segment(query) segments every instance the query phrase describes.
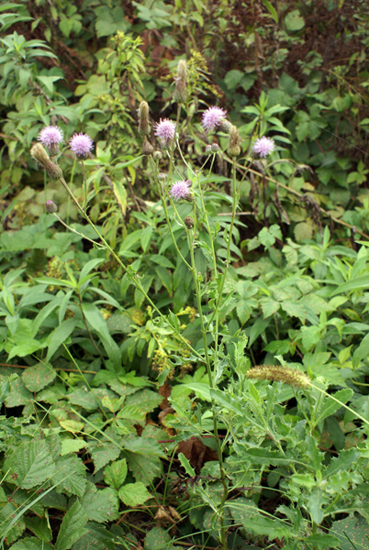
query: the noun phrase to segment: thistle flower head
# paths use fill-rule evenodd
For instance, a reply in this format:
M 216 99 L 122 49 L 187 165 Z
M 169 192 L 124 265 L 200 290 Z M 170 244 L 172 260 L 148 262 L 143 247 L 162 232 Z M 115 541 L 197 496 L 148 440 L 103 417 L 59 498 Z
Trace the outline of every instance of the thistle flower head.
M 188 180 L 183 180 L 177 182 L 173 184 L 170 190 L 170 194 L 174 200 L 178 201 L 182 199 L 188 199 L 190 196 L 190 189 L 192 182 Z
M 311 384 L 310 378 L 304 373 L 297 370 L 282 366 L 275 366 L 261 365 L 250 369 L 246 372 L 245 377 L 260 380 L 281 381 L 292 386 L 297 386 L 304 389 L 308 388 Z
M 147 102 L 143 100 L 140 104 L 138 112 L 139 114 L 139 133 L 142 135 L 148 135 L 150 134 L 149 113 L 149 106 Z
M 232 125 L 231 129 L 230 130 L 230 140 L 228 150 L 228 152 L 231 157 L 235 157 L 239 155 L 241 152 L 240 141 L 241 141 L 240 137 L 239 132 L 236 126 Z
M 173 96 L 174 101 L 178 103 L 186 103 L 187 97 L 187 64 L 185 60 L 180 60 L 178 64 L 177 72 L 177 76 L 175 79 L 175 88 Z
M 262 158 L 266 157 L 267 156 L 275 150 L 275 143 L 273 139 L 263 136 L 262 138 L 258 138 L 253 145 L 252 150 L 253 153 L 257 154 Z
M 172 121 L 168 119 L 163 119 L 165 120 L 160 119 L 160 122 L 155 124 L 155 134 L 164 145 L 174 140 L 176 128 L 176 124 Z
M 33 158 L 45 169 L 48 175 L 52 179 L 60 179 L 63 175 L 61 168 L 55 163 L 51 161 L 49 155 L 41 144 L 37 143 L 31 148 L 30 153 Z
M 46 200 L 46 211 L 49 213 L 55 213 L 58 211 L 58 207 L 57 206 L 52 200 L 48 200 L 47 202 Z
M 214 106 L 209 108 L 203 113 L 202 120 L 202 125 L 207 132 L 214 130 L 218 126 L 219 126 L 222 121 L 226 116 L 227 112 L 219 107 Z
M 42 129 L 39 135 L 38 140 L 45 146 L 49 148 L 57 146 L 63 142 L 63 132 L 59 127 L 55 126 L 49 126 Z
M 87 156 L 91 151 L 93 147 L 93 140 L 86 134 L 81 133 L 79 134 L 74 134 L 69 142 L 71 150 L 79 157 L 83 156 Z

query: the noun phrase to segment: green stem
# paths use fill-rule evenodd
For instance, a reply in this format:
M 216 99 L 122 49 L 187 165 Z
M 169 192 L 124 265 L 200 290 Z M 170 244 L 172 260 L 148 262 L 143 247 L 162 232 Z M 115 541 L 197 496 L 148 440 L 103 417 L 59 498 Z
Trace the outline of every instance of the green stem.
M 70 196 L 73 201 L 76 205 L 80 213 L 94 230 L 103 244 L 122 268 L 123 270 L 129 277 L 134 284 L 143 294 L 150 305 L 164 321 L 169 322 L 165 316 L 161 312 L 145 291 L 136 275 L 131 273 L 112 248 L 101 234 L 98 229 L 83 209 L 65 181 L 63 177 L 59 179 L 64 188 Z M 203 362 L 204 360 L 203 356 L 197 352 L 174 326 L 169 323 L 173 331 L 184 345 L 199 359 Z
M 226 535 L 226 531 L 224 517 L 224 505 L 228 496 L 228 485 L 224 466 L 221 442 L 219 437 L 216 407 L 214 399 L 211 398 L 214 437 L 216 445 L 220 471 L 220 476 L 223 487 L 223 495 L 219 506 L 221 545 L 223 550 L 227 550 Z M 210 358 L 208 352 L 207 338 L 206 337 L 207 332 L 205 326 L 204 318 L 202 310 L 201 295 L 201 288 L 196 267 L 194 253 L 194 245 L 191 233 L 191 230 L 187 229 L 188 240 L 192 266 L 193 267 L 192 272 L 194 280 L 197 303 L 203 339 L 206 362 L 206 367 L 210 389 L 214 389 L 214 381 L 210 363 Z

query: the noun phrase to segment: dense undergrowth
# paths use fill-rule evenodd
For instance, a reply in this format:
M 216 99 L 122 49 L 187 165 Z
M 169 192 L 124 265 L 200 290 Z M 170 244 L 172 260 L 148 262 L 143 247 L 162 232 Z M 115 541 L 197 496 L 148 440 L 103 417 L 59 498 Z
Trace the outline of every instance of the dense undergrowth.
M 369 12 L 366 1 L 217 1 L 76 2 L 39 0 L 0 5 L 1 184 L 0 285 L 0 547 L 4 550 L 84 550 L 202 548 L 240 550 L 263 548 L 356 550 L 369 547 L 369 462 L 368 431 L 369 275 L 368 108 L 369 64 L 367 60 Z M 40 170 L 39 154 L 29 155 L 43 128 L 52 125 L 61 128 L 65 141 L 53 159 L 64 173 L 64 179 L 51 179 L 49 170 Z M 85 158 L 76 156 L 67 144 L 75 133 L 87 133 L 94 141 L 94 151 Z M 214 104 L 227 111 L 227 124 L 205 131 L 201 114 Z M 157 124 L 164 118 L 176 123 L 176 137 L 162 148 Z M 276 147 L 266 159 L 251 152 L 256 138 L 271 137 Z M 187 60 L 186 93 L 178 96 L 178 61 Z M 188 200 L 173 201 L 172 184 L 179 181 L 188 184 Z M 150 105 L 149 128 L 143 128 L 144 101 Z

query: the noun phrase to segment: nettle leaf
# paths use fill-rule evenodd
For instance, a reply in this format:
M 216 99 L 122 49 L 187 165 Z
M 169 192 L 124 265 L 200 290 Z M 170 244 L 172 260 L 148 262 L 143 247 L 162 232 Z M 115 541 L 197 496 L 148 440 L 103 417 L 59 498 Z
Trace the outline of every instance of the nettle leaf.
M 61 453 L 60 451 L 61 456 L 63 456 L 70 453 L 77 452 L 84 448 L 88 448 L 88 443 L 82 439 L 63 439 L 61 446 Z
M 25 529 L 25 522 L 21 516 L 13 525 L 13 521 L 18 511 L 18 510 L 13 503 L 9 502 L 0 510 L 0 525 L 2 529 L 1 533 L 6 540 L 8 544 L 15 542 L 22 534 Z
M 85 525 L 87 532 L 73 545 L 72 550 L 115 550 L 116 547 L 114 535 L 108 532 L 105 526 L 97 524 L 93 522 L 89 522 Z
M 61 524 L 55 546 L 55 550 L 69 550 L 75 542 L 88 532 L 84 527 L 88 520 L 82 505 L 79 501 L 76 501 L 65 515 Z
M 22 405 L 26 405 L 32 402 L 33 395 L 29 391 L 24 384 L 23 380 L 19 377 L 18 379 L 11 381 L 11 389 L 5 400 L 6 407 L 14 407 Z
M 16 543 L 11 546 L 9 550 L 53 550 L 52 545 L 37 538 L 31 537 L 29 538 L 25 538 L 16 542 Z
M 104 441 L 98 442 L 89 442 L 89 450 L 90 454 L 95 466 L 95 472 L 102 468 L 111 461 L 115 460 L 119 457 L 120 453 L 120 449 L 114 444 L 110 442 Z
M 149 389 L 144 389 L 139 391 L 134 394 L 127 397 L 125 401 L 125 406 L 134 405 L 147 414 L 157 408 L 163 400 L 163 397 Z
M 55 464 L 55 473 L 53 477 L 53 482 L 58 483 L 57 492 L 62 492 L 79 496 L 83 496 L 87 485 L 86 472 L 86 468 L 81 459 L 74 455 L 70 457 L 66 457 L 58 460 Z
M 144 485 L 148 486 L 155 478 L 159 478 L 162 474 L 163 470 L 162 461 L 157 457 L 153 457 L 136 454 L 127 453 L 127 459 L 130 471 L 132 472 L 134 476 L 137 481 L 141 481 Z
M 27 389 L 32 392 L 37 392 L 41 390 L 53 382 L 57 375 L 57 374 L 50 365 L 46 365 L 41 363 L 33 367 L 29 367 L 22 375 L 22 379 Z
M 114 462 L 106 467 L 104 471 L 104 478 L 106 483 L 111 487 L 118 490 L 121 487 L 125 480 L 128 472 L 127 463 L 126 459 L 122 459 Z
M 114 489 L 110 488 L 99 490 L 91 483 L 88 484 L 88 489 L 83 498 L 82 502 L 84 510 L 89 520 L 94 521 L 98 523 L 102 523 L 106 521 L 111 521 L 115 519 L 119 516 L 119 502 L 117 493 Z
M 160 527 L 155 527 L 150 530 L 147 534 L 145 538 L 144 545 L 144 550 L 161 550 L 168 549 L 172 546 L 171 542 L 171 538 L 167 531 L 166 531 Z
M 11 482 L 24 489 L 29 489 L 34 487 L 53 477 L 55 470 L 55 464 L 53 460 L 48 446 L 46 441 L 27 441 L 14 448 L 10 457 L 5 461 L 3 470 L 6 472 L 9 471 L 8 478 Z
M 148 491 L 143 483 L 139 482 L 131 483 L 124 486 L 119 490 L 119 497 L 123 502 L 126 506 L 134 508 L 142 504 L 152 497 L 152 496 Z
M 48 522 L 46 518 L 42 518 L 35 516 L 37 517 L 24 517 L 27 529 L 34 533 L 40 540 L 48 542 L 52 540 L 52 532 L 49 527 Z
M 86 387 L 84 389 L 80 388 L 67 396 L 72 404 L 81 406 L 84 410 L 91 411 L 98 409 L 98 403 L 93 393 Z

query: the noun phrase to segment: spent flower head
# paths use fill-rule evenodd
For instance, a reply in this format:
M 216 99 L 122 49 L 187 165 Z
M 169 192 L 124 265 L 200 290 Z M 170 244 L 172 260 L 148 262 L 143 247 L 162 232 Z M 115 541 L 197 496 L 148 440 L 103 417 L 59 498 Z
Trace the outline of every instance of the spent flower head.
M 46 211 L 49 213 L 56 213 L 58 210 L 58 208 L 56 204 L 52 200 L 48 200 L 47 202 L 46 200 Z
M 292 369 L 288 367 L 271 365 L 261 365 L 249 369 L 245 374 L 246 377 L 251 379 L 275 381 L 281 381 L 292 386 L 297 386 L 301 388 L 308 388 L 311 384 L 311 379 L 304 373 L 296 369 Z
M 64 175 L 61 169 L 56 163 L 52 162 L 48 154 L 44 148 L 40 143 L 35 143 L 32 147 L 30 151 L 31 156 L 46 170 L 46 172 L 51 179 L 59 179 Z
M 79 134 L 74 134 L 69 142 L 71 150 L 79 157 L 83 156 L 87 156 L 91 151 L 93 147 L 93 140 L 86 134 L 81 133 Z
M 174 140 L 176 128 L 176 124 L 169 119 L 163 119 L 165 120 L 160 119 L 160 122 L 155 124 L 155 134 L 161 142 L 164 145 Z
M 226 111 L 218 107 L 214 106 L 209 108 L 203 113 L 202 120 L 202 125 L 207 132 L 213 130 L 221 124 L 222 120 L 226 117 L 227 113 Z
M 63 142 L 63 131 L 59 127 L 55 126 L 49 126 L 42 129 L 39 135 L 38 140 L 45 146 L 50 148 L 52 146 L 58 145 Z
M 172 186 L 170 190 L 170 194 L 174 200 L 178 201 L 182 199 L 188 199 L 190 196 L 190 188 L 192 184 L 193 183 L 189 180 L 184 180 L 176 182 L 172 185 Z
M 173 96 L 174 101 L 178 103 L 186 103 L 187 97 L 187 64 L 185 60 L 180 60 L 178 64 L 177 72 L 177 76 L 175 79 L 175 88 Z
M 263 136 L 262 138 L 258 138 L 253 145 L 252 150 L 252 152 L 257 154 L 262 158 L 266 157 L 267 156 L 275 150 L 275 143 L 273 139 Z

